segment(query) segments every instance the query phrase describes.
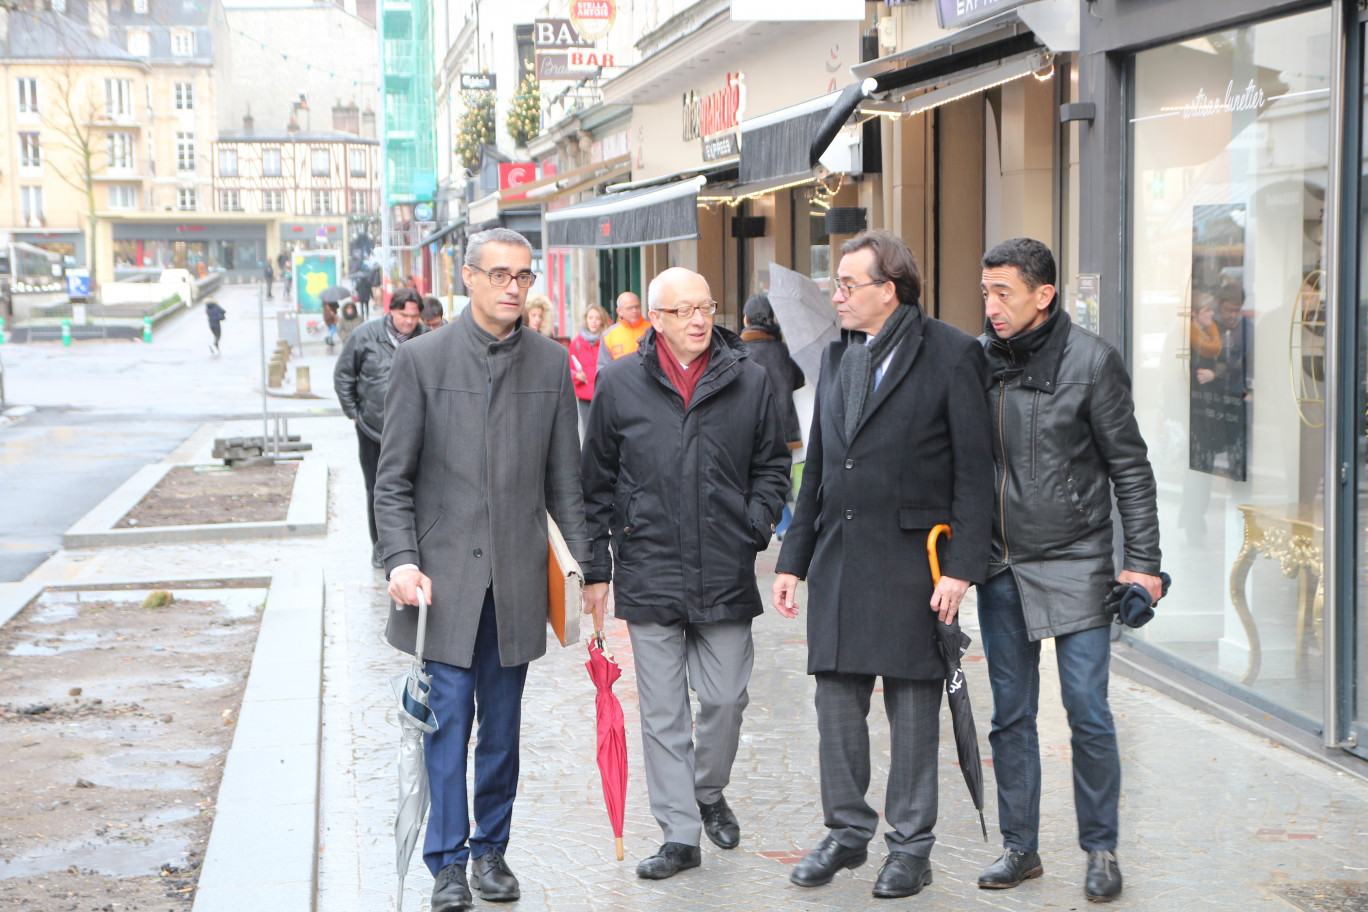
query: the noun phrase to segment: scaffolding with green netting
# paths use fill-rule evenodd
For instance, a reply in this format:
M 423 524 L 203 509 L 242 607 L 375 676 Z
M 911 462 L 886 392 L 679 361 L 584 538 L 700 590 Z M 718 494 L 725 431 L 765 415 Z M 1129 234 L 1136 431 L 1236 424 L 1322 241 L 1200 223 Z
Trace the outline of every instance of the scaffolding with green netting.
M 382 95 L 384 134 L 381 139 L 386 178 L 386 206 L 434 199 L 436 188 L 436 160 L 435 105 L 432 93 L 434 66 L 431 34 L 432 6 L 425 0 L 381 0 L 383 39 L 382 67 L 384 87 Z

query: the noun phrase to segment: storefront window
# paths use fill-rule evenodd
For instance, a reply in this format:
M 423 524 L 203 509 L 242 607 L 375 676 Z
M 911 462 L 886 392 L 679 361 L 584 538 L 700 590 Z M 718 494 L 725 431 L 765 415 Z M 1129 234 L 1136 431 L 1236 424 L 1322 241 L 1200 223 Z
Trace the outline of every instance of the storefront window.
M 1322 226 L 1329 145 L 1330 15 L 1322 10 L 1205 36 L 1139 53 L 1133 59 L 1131 282 L 1131 359 L 1137 412 L 1157 476 L 1165 566 L 1175 585 L 1154 622 L 1135 633 L 1135 640 L 1204 675 L 1245 686 L 1272 709 L 1312 722 L 1322 717 L 1321 556 L 1324 543 L 1324 355 Z

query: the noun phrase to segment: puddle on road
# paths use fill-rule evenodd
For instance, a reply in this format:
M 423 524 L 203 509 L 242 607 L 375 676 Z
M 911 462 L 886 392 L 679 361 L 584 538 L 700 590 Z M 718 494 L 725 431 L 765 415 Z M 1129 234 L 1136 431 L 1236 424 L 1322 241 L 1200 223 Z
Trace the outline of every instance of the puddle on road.
M 183 865 L 189 854 L 188 838 L 168 838 L 149 839 L 146 843 L 123 842 L 101 845 L 87 843 L 57 847 L 41 853 L 0 860 L 0 880 L 43 874 L 75 867 L 81 870 L 90 870 L 106 876 L 124 877 L 154 873 L 164 864 Z
M 53 624 L 79 617 L 81 612 L 100 605 L 115 602 L 119 603 L 142 602 L 152 590 L 93 590 L 71 591 L 50 590 L 45 594 L 40 604 L 33 613 L 32 622 L 40 624 Z M 185 602 L 209 602 L 215 605 L 215 613 L 231 620 L 253 616 L 261 610 L 267 598 L 268 590 L 259 588 L 186 589 L 170 590 L 175 600 Z
M 206 770 L 201 767 L 219 752 L 214 749 L 185 749 L 171 751 L 163 750 L 129 751 L 116 756 L 102 758 L 99 770 L 94 770 L 87 777 L 103 786 L 126 789 L 190 789 L 202 783 Z
M 238 681 L 240 677 L 204 672 L 190 677 L 180 678 L 170 682 L 172 685 L 187 689 L 213 689 L 232 685 Z
M 47 640 L 16 644 L 7 654 L 14 656 L 51 656 L 66 652 L 89 649 L 97 645 L 100 635 L 97 631 L 75 631 L 58 637 L 48 638 Z

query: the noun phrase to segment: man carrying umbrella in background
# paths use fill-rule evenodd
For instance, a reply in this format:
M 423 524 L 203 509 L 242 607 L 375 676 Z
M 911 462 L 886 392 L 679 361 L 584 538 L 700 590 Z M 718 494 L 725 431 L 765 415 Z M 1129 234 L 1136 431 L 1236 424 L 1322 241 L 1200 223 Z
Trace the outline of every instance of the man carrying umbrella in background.
M 979 587 L 979 617 L 994 699 L 991 735 L 1004 854 L 978 877 L 983 889 L 1008 889 L 1043 873 L 1038 847 L 1041 770 L 1036 724 L 1041 638 L 1054 637 L 1062 698 L 1070 723 L 1074 790 L 1080 846 L 1088 855 L 1084 891 L 1090 901 L 1109 901 L 1122 893 L 1122 877 L 1115 857 L 1119 827 L 1120 760 L 1114 725 L 1107 698 L 1112 611 L 1106 605 L 1114 582 L 1140 584 L 1153 604 L 1162 597 L 1156 483 L 1135 417 L 1129 377 L 1119 352 L 1097 335 L 1072 325 L 1055 294 L 1056 267 L 1050 248 L 1035 239 L 1017 238 L 998 245 L 982 257 L 982 280 L 987 326 L 982 340 L 994 379 L 989 395 L 994 424 L 996 505 L 989 581 Z M 1124 571 L 1115 575 L 1112 514 L 1113 489 L 1124 532 Z
M 435 878 L 431 912 L 471 909 L 471 887 L 489 902 L 518 900 L 520 884 L 505 860 L 518 781 L 521 705 L 528 664 L 545 653 L 548 606 L 548 511 L 578 561 L 589 557 L 580 487 L 577 410 L 565 347 L 521 327 L 521 315 L 528 288 L 535 282 L 530 244 L 517 232 L 497 227 L 471 237 L 461 274 L 471 302 L 450 326 L 398 348 L 391 371 L 375 500 L 381 554 L 390 578 L 391 611 L 385 637 L 398 649 L 412 654 L 416 644 L 416 593 L 420 587 L 430 599 L 425 657 L 437 730 L 426 737 L 426 762 L 433 796 L 423 858 Z M 479 726 L 474 755 L 474 829 L 471 833 L 466 773 L 470 736 L 478 714 Z M 407 291 L 416 322 L 421 298 Z
M 891 758 L 885 808 L 889 853 L 872 889 L 876 898 L 911 897 L 932 881 L 929 858 L 937 814 L 937 756 L 940 703 L 948 666 L 937 645 L 935 621 L 952 622 L 970 583 L 986 578 L 993 493 L 984 476 L 991 462 L 984 354 L 973 338 L 921 313 L 921 277 L 912 253 L 902 241 L 885 231 L 867 231 L 844 243 L 833 290 L 843 337 L 828 346 L 821 367 L 803 485 L 778 561 L 773 604 L 786 618 L 797 615 L 796 589 L 800 578 L 808 578 L 808 672 L 815 675 L 822 803 L 828 835 L 794 868 L 789 880 L 807 888 L 829 883 L 840 870 L 863 865 L 879 816 L 865 801 L 871 772 L 867 717 L 876 677 L 881 676 L 891 736 Z M 931 529 L 945 522 L 954 530 L 939 564 L 944 573 L 934 585 L 926 544 Z
M 636 867 L 639 878 L 661 880 L 699 865 L 701 831 L 723 850 L 737 847 L 741 829 L 724 796 L 737 750 L 753 657 L 751 622 L 763 609 L 754 569 L 755 554 L 766 547 L 780 515 L 788 485 L 789 453 L 767 372 L 749 358 L 747 347 L 733 332 L 714 325 L 715 304 L 703 276 L 679 267 L 666 270 L 649 283 L 648 304 L 651 326 L 634 352 L 601 368 L 588 418 L 582 462 L 584 501 L 594 558 L 585 566 L 585 610 L 601 625 L 610 579 L 615 585 L 615 614 L 627 622 L 635 660 L 648 791 L 653 814 L 664 831 L 664 845 Z M 695 726 L 690 703 L 690 688 L 698 694 L 699 708 Z

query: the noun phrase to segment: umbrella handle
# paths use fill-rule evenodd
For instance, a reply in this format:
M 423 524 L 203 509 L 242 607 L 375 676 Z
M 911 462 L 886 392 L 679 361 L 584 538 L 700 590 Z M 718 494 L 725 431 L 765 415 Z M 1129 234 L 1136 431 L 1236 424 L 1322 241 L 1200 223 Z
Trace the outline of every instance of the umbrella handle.
M 417 595 L 419 614 L 416 636 L 415 653 L 415 661 L 421 666 L 423 658 L 428 610 L 428 600 L 420 586 L 417 590 Z
M 946 524 L 938 524 L 930 530 L 927 540 L 927 547 L 929 562 L 933 584 L 939 584 L 941 575 L 936 547 L 939 537 L 943 533 L 948 537 L 952 537 L 951 527 Z

